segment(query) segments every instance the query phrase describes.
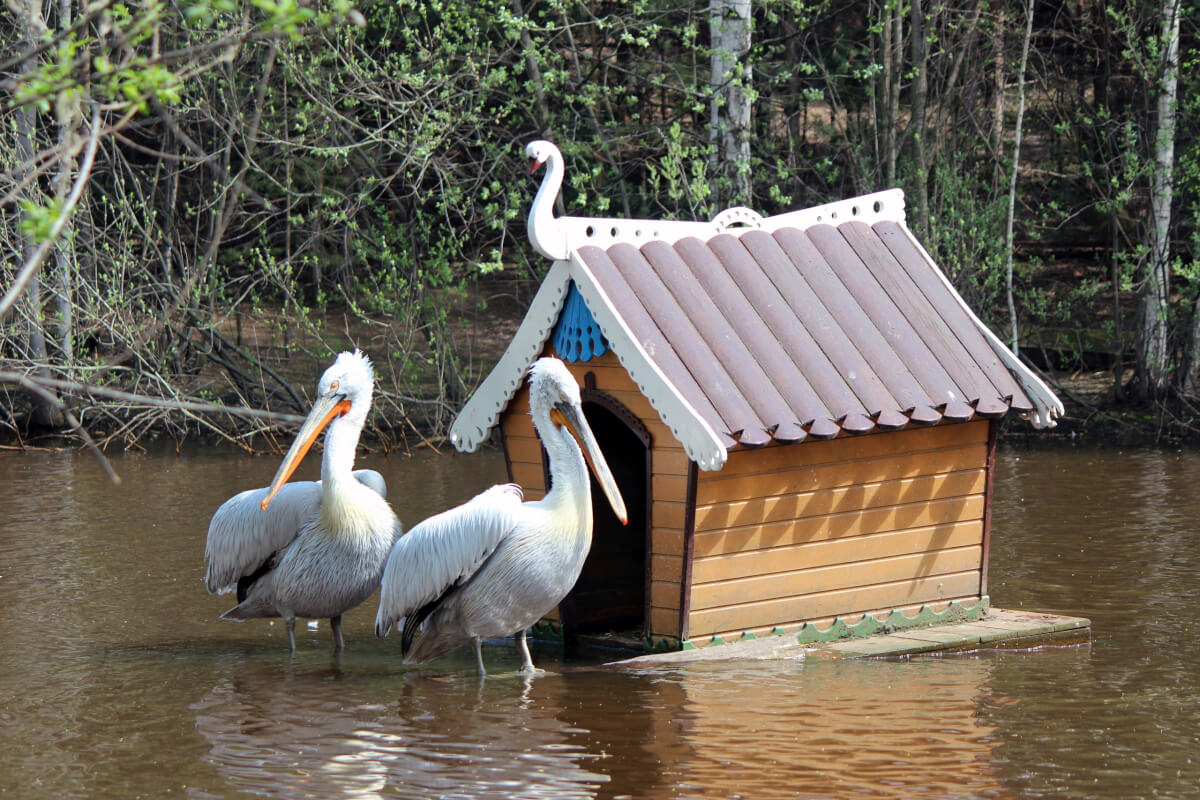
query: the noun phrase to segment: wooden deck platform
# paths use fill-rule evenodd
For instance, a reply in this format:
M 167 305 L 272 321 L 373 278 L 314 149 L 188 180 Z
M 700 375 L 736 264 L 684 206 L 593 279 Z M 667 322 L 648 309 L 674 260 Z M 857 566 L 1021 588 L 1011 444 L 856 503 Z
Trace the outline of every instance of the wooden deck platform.
M 628 667 L 657 666 L 705 661 L 741 660 L 772 660 L 818 658 L 891 658 L 943 652 L 960 652 L 984 649 L 1024 649 L 1050 645 L 1080 644 L 1090 641 L 1090 619 L 1043 613 L 990 608 L 981 619 L 969 622 L 958 622 L 824 643 L 801 643 L 795 635 L 783 635 L 744 640 L 688 650 L 649 654 L 612 662 L 610 665 Z

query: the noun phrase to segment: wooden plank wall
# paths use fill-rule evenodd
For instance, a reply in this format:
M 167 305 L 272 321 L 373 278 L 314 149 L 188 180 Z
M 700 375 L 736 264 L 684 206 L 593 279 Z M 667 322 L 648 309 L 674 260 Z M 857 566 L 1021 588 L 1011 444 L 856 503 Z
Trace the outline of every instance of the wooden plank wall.
M 669 429 L 634 383 L 613 353 L 609 351 L 602 356 L 586 362 L 567 365 L 582 387 L 589 372 L 594 376 L 596 389 L 609 395 L 629 409 L 649 430 L 652 440 L 651 469 L 651 539 L 652 543 L 649 634 L 679 638 L 685 501 L 689 458 Z M 501 422 L 513 480 L 525 488 L 526 499 L 540 499 L 545 491 L 540 442 L 536 438 L 529 410 L 528 388 L 523 386 L 503 414 Z M 557 355 L 549 343 L 544 354 Z M 559 620 L 556 610 L 547 615 L 548 619 Z
M 733 637 L 748 630 L 758 634 L 803 622 L 878 610 L 977 598 L 980 591 L 988 449 L 988 420 L 733 452 L 721 472 L 699 474 L 690 611 L 685 639 L 703 640 L 716 634 Z

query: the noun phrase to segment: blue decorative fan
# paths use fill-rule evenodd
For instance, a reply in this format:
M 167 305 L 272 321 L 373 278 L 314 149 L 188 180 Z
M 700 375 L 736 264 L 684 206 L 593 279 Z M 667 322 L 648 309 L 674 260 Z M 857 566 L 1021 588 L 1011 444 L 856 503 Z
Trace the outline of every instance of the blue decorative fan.
M 585 303 L 573 280 L 569 285 L 567 296 L 553 336 L 553 343 L 560 357 L 567 362 L 587 361 L 606 352 L 608 345 Z

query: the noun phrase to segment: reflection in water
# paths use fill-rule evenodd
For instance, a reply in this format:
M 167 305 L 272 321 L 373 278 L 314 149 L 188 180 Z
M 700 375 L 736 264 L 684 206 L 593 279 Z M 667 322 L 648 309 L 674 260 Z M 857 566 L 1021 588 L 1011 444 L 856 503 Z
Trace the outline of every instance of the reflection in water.
M 385 705 L 345 684 L 340 671 L 279 675 L 278 664 L 243 662 L 236 664 L 232 678 L 217 685 L 195 704 L 196 727 L 212 746 L 209 759 L 234 789 L 289 798 L 342 796 L 548 798 L 591 798 L 608 777 L 588 768 L 598 757 L 571 742 L 572 733 L 550 714 L 556 706 L 543 700 L 555 694 L 562 679 L 554 675 L 536 681 L 518 677 L 479 682 L 473 676 L 460 674 L 436 678 L 410 672 L 394 676 L 400 699 Z
M 684 696 L 679 735 L 695 753 L 694 758 L 673 764 L 670 773 L 676 786 L 689 787 L 705 796 L 727 796 L 731 790 L 746 798 L 785 797 L 1011 797 L 990 765 L 996 740 L 994 726 L 977 719 L 978 697 L 987 691 L 990 667 L 986 661 L 970 658 L 916 660 L 897 670 L 897 663 L 880 661 L 697 666 L 660 679 L 680 685 Z
M 301 631 L 294 659 L 279 651 L 282 626 L 218 621 L 228 599 L 208 596 L 201 584 L 204 534 L 211 511 L 237 490 L 267 484 L 278 461 L 208 453 L 116 458 L 125 483 L 113 488 L 88 456 L 73 454 L 0 455 L 0 745 L 0 795 L 40 798 L 223 797 L 540 798 L 840 798 L 1193 797 L 1200 782 L 1200 606 L 1194 602 L 1200 559 L 1195 486 L 1200 485 L 1200 453 L 1048 449 L 1007 446 L 999 451 L 993 520 L 990 596 L 998 607 L 1042 609 L 1091 617 L 1095 639 L 1090 646 L 889 661 L 704 664 L 668 669 L 619 669 L 563 660 L 560 649 L 546 645 L 535 656 L 552 674 L 529 681 L 508 674 L 477 682 L 470 652 L 416 670 L 401 668 L 397 641 L 373 638 L 373 599 L 346 616 L 347 651 L 334 659 L 326 632 Z M 362 465 L 384 473 L 397 514 L 407 525 L 462 500 L 505 475 L 502 454 L 365 458 Z M 486 658 L 512 669 L 519 663 L 510 642 L 493 646 Z
M 889 662 L 727 665 L 652 671 L 573 670 L 530 680 L 512 675 L 479 683 L 468 672 L 439 676 L 412 672 L 395 675 L 394 699 L 380 704 L 376 694 L 353 686 L 339 669 L 281 673 L 277 663 L 244 661 L 193 706 L 197 728 L 210 744 L 209 760 L 234 789 L 290 798 L 330 796 L 567 798 L 580 797 L 984 797 L 1009 798 L 992 766 L 996 727 L 977 718 L 979 697 L 987 692 L 988 660 L 958 658 L 915 661 L 900 672 Z

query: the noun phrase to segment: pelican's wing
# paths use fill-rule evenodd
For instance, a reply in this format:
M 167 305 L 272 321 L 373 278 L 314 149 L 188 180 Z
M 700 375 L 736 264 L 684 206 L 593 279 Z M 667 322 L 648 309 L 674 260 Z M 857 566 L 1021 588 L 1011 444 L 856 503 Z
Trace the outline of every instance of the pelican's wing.
M 351 474 L 362 484 L 373 490 L 382 497 L 386 498 L 386 484 L 382 475 L 376 471 L 368 469 L 358 469 Z
M 223 593 L 234 590 L 239 578 L 254 572 L 275 552 L 288 546 L 296 537 L 304 521 L 316 513 L 319 506 L 321 491 L 319 482 L 306 481 L 285 484 L 265 511 L 259 505 L 268 492 L 266 488 L 244 491 L 226 501 L 213 516 L 208 529 L 205 556 L 207 567 L 205 582 L 209 592 Z
M 462 505 L 430 517 L 412 528 L 394 543 L 385 566 L 381 588 L 380 605 L 376 621 L 376 635 L 384 637 L 396 622 L 442 596 L 447 590 L 472 576 L 517 524 L 522 503 L 522 491 L 516 484 L 495 485 Z
M 252 574 L 274 553 L 286 547 L 296 538 L 303 523 L 317 512 L 321 496 L 321 481 L 300 481 L 284 484 L 265 511 L 260 505 L 268 490 L 263 488 L 242 492 L 226 501 L 213 516 L 208 529 L 205 555 L 207 566 L 205 582 L 209 592 L 222 593 L 232 591 L 241 577 Z M 362 469 L 352 473 L 359 482 L 386 498 L 386 486 L 383 478 L 377 471 Z

